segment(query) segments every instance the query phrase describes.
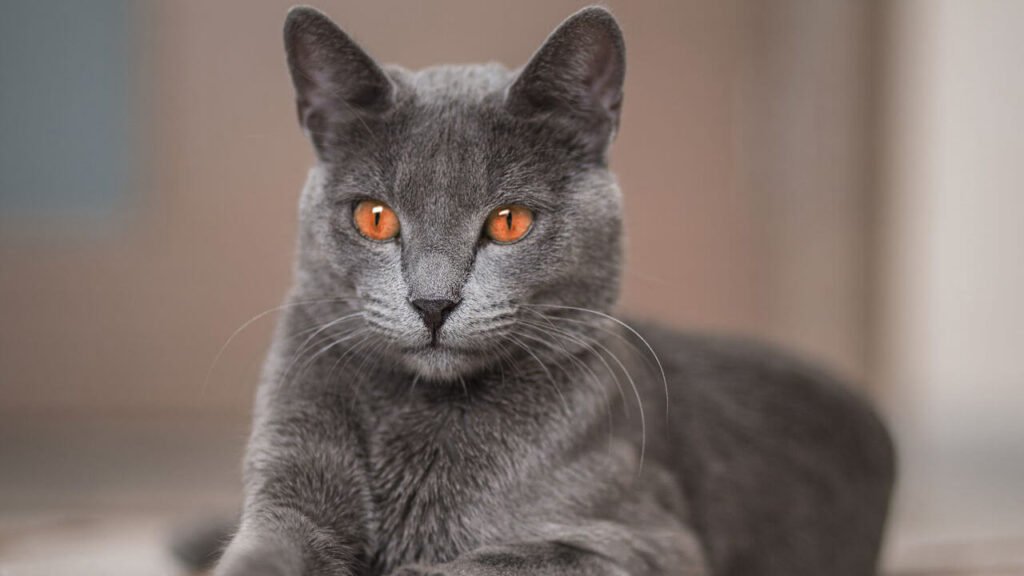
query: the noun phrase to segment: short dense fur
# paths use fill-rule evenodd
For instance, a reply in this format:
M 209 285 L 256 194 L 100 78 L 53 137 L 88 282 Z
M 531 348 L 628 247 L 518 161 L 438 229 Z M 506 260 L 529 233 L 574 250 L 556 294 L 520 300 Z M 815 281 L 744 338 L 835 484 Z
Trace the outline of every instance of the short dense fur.
M 618 127 L 626 58 L 619 28 L 607 10 L 589 7 L 566 20 L 521 72 L 494 65 L 432 68 L 416 72 L 379 66 L 324 15 L 301 7 L 288 15 L 285 38 L 301 121 L 319 157 L 302 194 L 296 280 L 264 370 L 245 467 L 246 498 L 241 524 L 217 569 L 218 576 L 267 575 L 577 575 L 866 576 L 874 573 L 893 475 L 892 450 L 884 428 L 863 401 L 815 370 L 754 345 L 686 336 L 650 326 L 630 329 L 608 315 L 617 298 L 620 265 L 621 211 L 619 190 L 607 167 L 607 147 Z M 480 234 L 487 215 L 495 206 L 525 204 L 537 214 L 533 228 L 522 241 L 505 246 L 489 242 Z M 370 198 L 389 203 L 403 226 L 396 240 L 375 242 L 361 236 L 351 222 L 353 203 Z M 458 302 L 434 340 L 410 301 L 426 298 Z

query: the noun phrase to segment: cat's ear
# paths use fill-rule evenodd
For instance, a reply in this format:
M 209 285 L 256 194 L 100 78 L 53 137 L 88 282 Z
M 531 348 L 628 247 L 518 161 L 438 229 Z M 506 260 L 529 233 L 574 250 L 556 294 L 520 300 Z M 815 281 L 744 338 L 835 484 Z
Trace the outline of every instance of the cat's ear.
M 625 49 L 621 30 L 612 14 L 602 7 L 587 7 L 566 19 L 550 36 L 525 67 L 509 89 L 506 105 L 513 114 L 531 116 L 551 114 L 564 114 L 584 123 L 584 127 L 605 146 L 617 128 L 621 109 L 625 71 Z
M 288 12 L 284 28 L 284 39 L 288 65 L 295 90 L 299 122 L 319 152 L 331 132 L 360 117 L 383 113 L 392 104 L 395 90 L 391 81 L 379 65 L 326 15 L 311 7 L 297 6 Z

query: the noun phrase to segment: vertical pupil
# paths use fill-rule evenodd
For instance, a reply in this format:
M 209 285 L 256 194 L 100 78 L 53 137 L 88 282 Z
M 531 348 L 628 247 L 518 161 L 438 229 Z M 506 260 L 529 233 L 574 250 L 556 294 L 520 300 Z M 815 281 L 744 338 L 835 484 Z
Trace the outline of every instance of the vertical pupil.
M 511 209 L 505 209 L 498 214 L 505 217 L 508 230 L 512 230 L 513 226 L 513 217 Z
M 379 227 L 380 223 L 381 216 L 383 211 L 383 207 L 379 205 L 372 208 L 372 212 L 374 216 L 374 227 Z

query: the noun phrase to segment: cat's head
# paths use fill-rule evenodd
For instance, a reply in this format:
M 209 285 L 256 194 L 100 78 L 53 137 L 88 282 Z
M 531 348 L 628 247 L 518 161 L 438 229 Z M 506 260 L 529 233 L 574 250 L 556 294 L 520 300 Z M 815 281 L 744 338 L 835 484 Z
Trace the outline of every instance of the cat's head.
M 602 8 L 585 8 L 562 23 L 521 70 L 511 71 L 499 65 L 443 66 L 414 71 L 381 66 L 323 14 L 307 7 L 290 11 L 285 28 L 285 42 L 301 123 L 319 158 L 302 196 L 298 278 L 302 294 L 344 298 L 361 313 L 365 333 L 384 343 L 375 351 L 429 379 L 448 380 L 522 354 L 524 346 L 543 351 L 536 339 L 553 336 L 543 315 L 567 307 L 607 311 L 617 299 L 621 251 L 620 192 L 607 166 L 607 150 L 618 126 L 625 66 L 622 34 L 612 15 Z M 566 323 L 556 329 L 579 334 L 582 325 Z

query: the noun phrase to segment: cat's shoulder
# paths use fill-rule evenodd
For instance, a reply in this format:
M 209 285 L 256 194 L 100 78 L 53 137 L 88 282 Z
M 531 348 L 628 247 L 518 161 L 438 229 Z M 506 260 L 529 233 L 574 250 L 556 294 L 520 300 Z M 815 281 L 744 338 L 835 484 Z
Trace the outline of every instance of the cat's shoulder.
M 771 373 L 801 374 L 819 380 L 828 380 L 835 384 L 839 383 L 836 377 L 813 362 L 765 341 L 747 337 L 708 332 L 700 332 L 677 329 L 657 322 L 635 321 L 630 324 L 651 346 L 665 365 L 689 373 L 725 370 L 736 372 L 740 375 L 761 376 Z
M 676 401 L 696 419 L 715 426 L 729 426 L 753 434 L 769 434 L 777 440 L 816 439 L 827 449 L 841 448 L 845 452 L 853 451 L 873 459 L 889 460 L 892 456 L 891 439 L 878 413 L 863 390 L 845 381 L 813 362 L 769 344 L 751 339 L 680 331 L 656 324 L 640 322 L 633 325 L 659 356 Z
M 630 324 L 655 352 L 667 372 L 692 380 L 714 380 L 721 386 L 734 386 L 755 385 L 765 390 L 765 394 L 772 393 L 770 387 L 781 385 L 797 388 L 806 387 L 844 390 L 853 393 L 850 385 L 816 363 L 772 344 L 751 338 L 680 330 L 657 323 L 640 321 Z

